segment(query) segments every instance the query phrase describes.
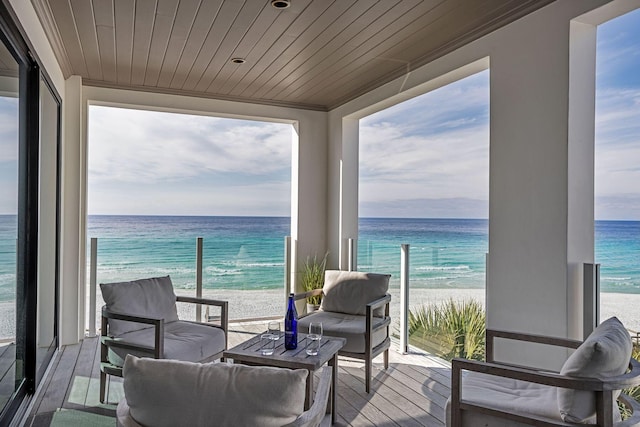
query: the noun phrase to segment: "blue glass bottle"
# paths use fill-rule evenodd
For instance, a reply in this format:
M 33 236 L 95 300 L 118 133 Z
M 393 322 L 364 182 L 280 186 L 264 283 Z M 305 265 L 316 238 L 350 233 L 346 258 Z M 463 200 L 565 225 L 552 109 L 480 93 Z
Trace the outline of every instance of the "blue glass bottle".
M 294 299 L 294 295 L 295 294 L 291 293 L 288 300 L 288 304 L 286 313 L 284 321 L 285 329 L 285 348 L 288 350 L 292 350 L 297 348 L 297 327 L 298 317 L 295 305 Z

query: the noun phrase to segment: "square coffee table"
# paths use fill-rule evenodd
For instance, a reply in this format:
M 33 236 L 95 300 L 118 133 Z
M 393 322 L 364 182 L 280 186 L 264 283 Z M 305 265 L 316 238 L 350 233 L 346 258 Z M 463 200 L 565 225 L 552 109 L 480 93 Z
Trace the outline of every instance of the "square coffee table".
M 342 338 L 323 336 L 320 345 L 318 355 L 312 356 L 306 354 L 307 339 L 306 334 L 298 334 L 298 345 L 296 350 L 285 350 L 284 345 L 284 334 L 280 333 L 279 338 L 275 345 L 275 349 L 273 355 L 261 355 L 261 338 L 260 334 L 224 352 L 222 356 L 226 359 L 233 359 L 234 363 L 238 362 L 249 365 L 258 365 L 278 367 L 292 369 L 305 369 L 309 372 L 306 385 L 305 410 L 309 409 L 312 401 L 314 372 L 321 368 L 326 363 L 332 367 L 332 377 L 330 401 L 328 405 L 332 415 L 332 423 L 335 423 L 336 415 L 336 406 L 338 362 L 338 351 L 345 345 L 346 340 Z

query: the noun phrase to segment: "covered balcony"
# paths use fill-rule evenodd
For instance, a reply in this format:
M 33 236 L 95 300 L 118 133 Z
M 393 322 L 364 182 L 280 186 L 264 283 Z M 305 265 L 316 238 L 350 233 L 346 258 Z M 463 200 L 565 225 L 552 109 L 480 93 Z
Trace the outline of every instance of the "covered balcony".
M 597 25 L 640 7 L 639 0 L 528 0 L 438 1 L 308 0 L 106 1 L 3 0 L 0 17 L 3 45 L 1 86 L 8 98 L 18 98 L 16 142 L 18 181 L 12 213 L 16 218 L 15 343 L 11 364 L 19 367 L 3 402 L 0 424 L 49 425 L 61 408 L 113 417 L 114 405 L 97 405 L 97 339 L 87 337 L 88 287 L 87 183 L 88 115 L 91 104 L 287 123 L 294 127 L 291 178 L 291 244 L 283 293 L 300 289 L 296 272 L 306 257 L 329 252 L 329 268 L 350 270 L 349 240 L 358 240 L 358 181 L 359 119 L 482 70 L 490 69 L 489 249 L 487 254 L 485 303 L 487 328 L 582 340 L 593 326 L 597 311 L 584 287 L 583 264 L 594 264 L 594 166 L 595 52 Z M 361 364 L 346 361 L 340 368 L 338 415 L 342 425 L 442 425 L 444 406 L 449 390 L 448 365 L 423 353 L 393 353 L 390 371 L 375 371 L 374 393 L 367 395 L 359 388 Z M 568 355 L 564 350 L 544 357 L 517 344 L 500 343 L 497 349 L 506 360 L 555 366 Z M 240 342 L 257 331 L 254 325 L 236 323 L 229 341 Z M 119 400 L 117 379 L 111 389 L 109 403 Z

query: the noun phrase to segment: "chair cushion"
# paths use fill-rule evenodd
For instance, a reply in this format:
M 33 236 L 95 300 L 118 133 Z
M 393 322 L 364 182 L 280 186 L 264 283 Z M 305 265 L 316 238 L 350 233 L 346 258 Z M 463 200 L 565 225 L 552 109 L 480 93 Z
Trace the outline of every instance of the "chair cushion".
M 323 297 L 321 303 L 321 310 L 332 312 L 336 312 L 357 315 L 365 315 L 367 304 L 385 296 L 388 290 L 390 275 L 352 271 L 347 271 L 327 270 L 325 273 L 325 280 L 323 288 Z M 384 316 L 384 308 L 374 310 L 376 316 Z
M 553 387 L 474 372 L 463 372 L 462 383 L 462 399 L 469 402 L 489 406 L 511 412 L 515 412 L 527 416 L 531 415 L 542 416 L 551 420 L 560 421 L 560 415 L 556 408 L 557 396 L 557 389 Z M 523 424 L 478 413 L 463 412 L 463 426 L 468 427 L 493 426 L 497 427 L 524 426 Z M 451 411 L 449 398 L 446 405 L 445 416 L 445 423 L 446 427 L 451 427 Z
M 207 361 L 213 356 L 225 349 L 225 334 L 223 330 L 217 327 L 198 324 L 186 321 L 176 321 L 165 324 L 164 358 L 195 362 Z M 115 337 L 124 342 L 154 347 L 155 339 L 155 328 L 151 327 L 126 333 Z M 140 352 L 114 347 L 109 349 L 109 362 L 117 366 L 123 366 L 124 359 L 128 353 L 141 357 L 152 357 L 147 353 Z
M 105 283 L 100 285 L 102 295 L 108 310 L 119 313 L 145 317 L 160 318 L 167 322 L 178 321 L 176 298 L 170 276 L 144 279 L 127 282 Z M 115 336 L 141 329 L 147 328 L 148 324 L 116 320 L 109 320 L 109 334 Z
M 124 391 L 131 417 L 141 425 L 159 427 L 215 425 L 221 427 L 234 426 L 260 426 L 271 427 L 282 426 L 294 421 L 304 411 L 304 406 L 307 371 L 268 367 L 254 367 L 221 363 L 200 364 L 168 360 L 128 357 L 124 365 Z
M 322 322 L 324 335 L 345 338 L 347 341 L 344 347 L 339 351 L 354 353 L 365 353 L 365 340 L 366 316 L 360 316 L 322 311 L 317 311 L 298 320 L 298 330 L 303 333 L 308 333 L 309 322 Z M 373 333 L 372 341 L 373 347 L 382 343 L 387 337 L 387 329 L 383 328 Z
M 600 324 L 565 362 L 560 372 L 563 375 L 579 377 L 607 378 L 625 373 L 629 365 L 632 349 L 632 343 L 629 333 L 616 317 L 612 317 Z M 558 393 L 558 408 L 564 421 L 579 423 L 587 421 L 596 416 L 595 392 L 560 389 Z M 617 411 L 617 405 L 613 402 L 614 412 Z M 615 400 L 621 392 L 614 393 Z

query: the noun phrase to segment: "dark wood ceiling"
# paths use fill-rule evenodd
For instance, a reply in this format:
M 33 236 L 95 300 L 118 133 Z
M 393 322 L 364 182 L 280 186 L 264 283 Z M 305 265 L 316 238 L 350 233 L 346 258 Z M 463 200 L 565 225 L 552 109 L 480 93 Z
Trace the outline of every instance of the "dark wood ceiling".
M 80 75 L 86 85 L 126 88 L 326 110 L 334 108 L 446 53 L 552 2 L 548 0 L 293 0 L 287 9 L 275 9 L 269 0 L 32 0 L 65 76 Z M 233 58 L 245 59 L 243 64 L 232 63 Z

